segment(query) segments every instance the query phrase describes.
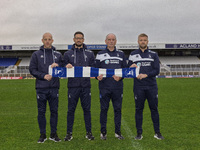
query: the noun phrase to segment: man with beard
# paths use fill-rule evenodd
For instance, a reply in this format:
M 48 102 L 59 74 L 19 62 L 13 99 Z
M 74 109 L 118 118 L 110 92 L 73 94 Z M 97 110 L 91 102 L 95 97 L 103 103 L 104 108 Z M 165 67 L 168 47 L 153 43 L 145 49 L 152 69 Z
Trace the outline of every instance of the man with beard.
M 139 49 L 136 50 L 132 52 L 131 53 L 129 57 L 129 67 L 135 67 L 139 66 L 140 67 L 140 71 L 138 76 L 136 77 L 138 78 L 134 78 L 134 87 L 133 92 L 134 90 L 135 105 L 136 109 L 135 112 L 135 116 L 137 132 L 137 137 L 136 135 L 135 140 L 140 140 L 143 138 L 142 133 L 143 129 L 142 131 L 143 112 L 145 100 L 147 99 L 151 113 L 151 117 L 153 122 L 155 134 L 154 136 L 155 138 L 160 140 L 164 139 L 160 132 L 159 118 L 158 107 L 158 89 L 156 79 L 156 75 L 158 75 L 160 70 L 159 59 L 157 53 L 154 52 L 148 49 L 148 37 L 145 33 L 138 35 L 138 39 Z
M 74 78 L 68 78 L 68 102 L 67 123 L 67 134 L 64 140 L 67 141 L 71 141 L 73 137 L 72 136 L 72 132 L 74 120 L 74 115 L 75 111 L 79 98 L 80 98 L 82 107 L 84 112 L 84 118 L 86 130 L 86 135 L 85 137 L 89 140 L 94 140 L 94 136 L 92 135 L 91 128 L 91 114 L 90 110 L 91 104 L 91 89 L 90 91 L 91 86 L 90 79 L 89 77 L 85 77 L 81 78 L 76 77 Z M 74 66 L 94 66 L 94 58 L 95 60 L 94 53 L 89 50 L 88 51 L 86 45 L 82 42 L 84 42 L 84 34 L 79 31 L 74 34 L 74 39 L 73 37 L 74 43 L 72 49 L 64 53 L 64 63 L 66 67 L 67 68 L 71 68 Z

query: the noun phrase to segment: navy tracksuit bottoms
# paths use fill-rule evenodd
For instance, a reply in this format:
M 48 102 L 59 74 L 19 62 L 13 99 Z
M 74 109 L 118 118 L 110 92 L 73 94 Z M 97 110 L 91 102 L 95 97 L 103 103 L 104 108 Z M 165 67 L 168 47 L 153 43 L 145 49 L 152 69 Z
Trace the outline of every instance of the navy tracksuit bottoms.
M 112 102 L 114 110 L 114 115 L 115 129 L 115 133 L 121 131 L 121 113 L 122 103 L 123 93 L 123 89 L 100 89 L 100 101 L 101 109 L 100 116 L 101 132 L 107 132 L 106 128 L 107 120 L 107 111 L 108 113 L 110 98 L 112 101 Z
M 159 125 L 159 121 L 158 104 L 158 89 L 156 85 L 155 87 L 151 87 L 143 88 L 138 87 L 134 89 L 135 107 L 136 107 L 135 114 L 136 125 L 137 133 L 142 133 L 143 129 L 142 131 L 143 112 L 145 101 L 147 99 L 149 107 L 151 112 L 151 116 L 153 123 L 154 127 L 154 131 L 156 132 L 160 132 Z
M 67 121 L 67 133 L 72 133 L 73 126 L 74 120 L 74 115 L 75 111 L 79 98 L 80 98 L 82 108 L 84 112 L 84 118 L 86 130 L 86 132 L 91 132 L 91 110 L 90 112 L 91 104 L 91 92 L 90 88 L 68 88 L 68 104 Z
M 46 111 L 46 106 L 48 100 L 51 116 L 50 114 L 50 119 L 51 133 L 56 133 L 57 129 L 58 115 L 58 100 L 59 94 L 58 96 L 59 89 L 55 88 L 51 88 L 47 89 L 36 89 L 37 97 L 38 115 L 38 121 L 41 135 L 42 134 L 46 134 L 46 119 L 45 115 Z

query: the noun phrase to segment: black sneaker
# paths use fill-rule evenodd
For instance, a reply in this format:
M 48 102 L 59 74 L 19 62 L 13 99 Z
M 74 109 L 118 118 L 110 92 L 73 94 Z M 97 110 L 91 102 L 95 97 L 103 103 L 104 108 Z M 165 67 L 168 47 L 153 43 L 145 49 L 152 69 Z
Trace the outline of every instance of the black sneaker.
M 85 137 L 89 140 L 94 140 L 94 137 L 91 132 L 87 132 Z
M 154 138 L 161 140 L 165 139 L 164 138 L 161 134 L 160 132 L 156 133 L 155 132 Z
M 106 140 L 107 139 L 107 135 L 106 132 L 102 132 L 100 135 L 100 136 L 102 140 Z
M 73 139 L 72 134 L 73 133 L 67 133 L 66 138 L 65 136 L 64 141 L 71 141 Z
M 115 137 L 119 139 L 120 140 L 124 139 L 123 135 L 122 137 L 120 130 L 119 132 L 115 133 Z
M 58 137 L 57 133 L 52 133 L 49 138 L 51 140 L 55 142 L 60 142 L 62 140 Z
M 41 134 L 39 139 L 38 142 L 39 143 L 43 143 L 47 140 L 46 135 L 47 134 Z
M 142 140 L 143 137 L 141 133 L 138 133 L 136 137 L 135 136 L 135 140 Z

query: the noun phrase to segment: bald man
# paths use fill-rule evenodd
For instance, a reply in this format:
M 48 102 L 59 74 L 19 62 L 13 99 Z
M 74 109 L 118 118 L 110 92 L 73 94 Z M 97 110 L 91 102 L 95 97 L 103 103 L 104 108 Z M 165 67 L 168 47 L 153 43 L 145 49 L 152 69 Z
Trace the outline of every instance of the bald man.
M 113 75 L 113 77 L 109 78 L 105 78 L 101 75 L 96 78 L 99 80 L 100 99 L 101 111 L 100 116 L 101 132 L 100 136 L 102 140 L 106 140 L 107 136 L 107 131 L 106 127 L 107 119 L 107 113 L 109 106 L 110 99 L 111 99 L 113 104 L 114 110 L 115 133 L 115 137 L 119 139 L 120 140 L 125 138 L 121 135 L 121 110 L 122 106 L 123 90 L 123 78 Z M 106 49 L 99 52 L 96 57 L 96 67 L 99 68 L 115 69 L 124 68 L 127 66 L 126 61 L 125 54 L 120 50 L 116 49 L 115 44 L 116 46 L 117 41 L 116 36 L 111 33 L 106 36 L 105 42 L 107 46 Z
M 46 107 L 47 101 L 48 101 L 51 113 L 50 122 L 51 129 L 50 140 L 57 142 L 61 141 L 56 132 L 57 131 L 58 111 L 58 95 L 60 83 L 59 82 L 59 78 L 55 77 L 52 77 L 52 76 L 48 74 L 48 70 L 49 66 L 54 67 L 61 66 L 62 64 L 62 56 L 60 52 L 56 51 L 55 47 L 52 46 L 53 40 L 51 33 L 45 33 L 43 36 L 42 40 L 43 46 L 40 47 L 40 50 L 34 52 L 32 55 L 29 67 L 30 74 L 34 76 L 36 79 L 36 91 L 37 95 L 38 117 L 38 122 L 40 130 L 40 137 L 38 141 L 38 143 L 43 143 L 47 140 L 46 135 L 46 117 L 45 119 Z

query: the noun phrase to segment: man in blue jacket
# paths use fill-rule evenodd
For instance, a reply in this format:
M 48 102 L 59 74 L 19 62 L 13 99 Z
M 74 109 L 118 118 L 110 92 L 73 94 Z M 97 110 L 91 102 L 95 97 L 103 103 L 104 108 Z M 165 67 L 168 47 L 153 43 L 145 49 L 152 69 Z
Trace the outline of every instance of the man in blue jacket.
M 74 115 L 75 111 L 79 98 L 80 98 L 82 107 L 84 112 L 84 116 L 86 131 L 86 135 L 85 137 L 89 140 L 94 140 L 94 136 L 92 135 L 91 128 L 91 114 L 90 110 L 91 104 L 91 89 L 90 91 L 91 86 L 90 79 L 89 77 L 85 77 L 81 78 L 75 77 L 77 78 L 68 78 L 68 102 L 67 123 L 67 134 L 64 140 L 67 141 L 71 141 L 73 137 L 72 136 L 72 132 L 74 120 Z M 86 45 L 82 42 L 84 42 L 84 34 L 79 31 L 74 34 L 74 39 L 73 37 L 74 43 L 72 49 L 64 53 L 64 63 L 66 67 L 67 68 L 71 68 L 74 66 L 89 66 L 93 67 L 94 65 L 94 53 L 89 50 L 88 51 Z
M 53 40 L 53 36 L 49 33 L 45 33 L 43 36 L 42 41 L 44 45 L 39 48 L 41 49 L 33 53 L 31 59 L 29 67 L 30 74 L 34 76 L 36 79 L 36 91 L 37 95 L 38 115 L 38 120 L 40 131 L 40 137 L 38 141 L 38 143 L 43 143 L 47 140 L 46 135 L 46 117 L 45 119 L 46 106 L 47 100 L 49 103 L 50 110 L 51 114 L 50 121 L 51 130 L 51 134 L 49 139 L 54 141 L 57 142 L 61 141 L 57 135 L 56 130 L 57 132 L 58 111 L 58 98 L 59 86 L 60 86 L 59 82 L 59 78 L 52 77 L 52 76 L 48 74 L 48 71 L 50 64 L 52 68 L 54 67 L 61 66 L 62 62 L 62 55 L 58 52 L 54 50 L 56 49 L 52 46 Z
M 100 99 L 101 111 L 100 116 L 101 132 L 100 136 L 102 140 L 106 140 L 107 136 L 107 131 L 106 127 L 107 121 L 107 114 L 109 106 L 110 99 L 112 99 L 112 101 L 114 109 L 114 113 L 115 131 L 115 137 L 119 139 L 124 139 L 124 138 L 121 134 L 121 110 L 122 106 L 123 90 L 123 78 L 113 75 L 113 77 L 109 78 L 104 78 L 102 74 L 96 78 L 99 80 Z M 96 57 L 96 67 L 99 68 L 115 69 L 124 68 L 127 66 L 126 61 L 125 55 L 123 51 L 117 50 L 115 46 L 117 41 L 116 36 L 111 33 L 106 36 L 105 42 L 107 46 L 106 49 L 99 52 Z
M 138 39 L 139 49 L 136 50 L 132 52 L 131 53 L 129 57 L 129 67 L 140 67 L 140 71 L 138 77 L 134 79 L 134 91 L 135 105 L 136 109 L 135 116 L 137 132 L 137 136 L 135 138 L 136 140 L 140 140 L 143 138 L 142 133 L 143 132 L 142 128 L 143 114 L 144 105 L 146 98 L 148 101 L 149 107 L 151 111 L 151 115 L 154 127 L 155 134 L 154 137 L 158 139 L 164 139 L 160 132 L 159 118 L 158 107 L 158 89 L 156 79 L 156 75 L 158 75 L 160 70 L 159 59 L 157 53 L 154 52 L 148 49 L 148 36 L 145 34 L 139 34 Z

